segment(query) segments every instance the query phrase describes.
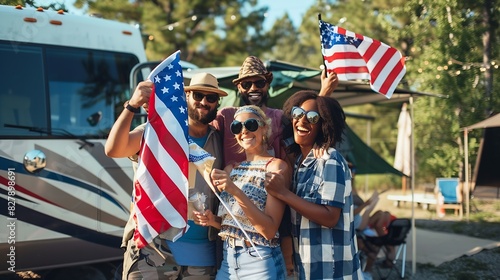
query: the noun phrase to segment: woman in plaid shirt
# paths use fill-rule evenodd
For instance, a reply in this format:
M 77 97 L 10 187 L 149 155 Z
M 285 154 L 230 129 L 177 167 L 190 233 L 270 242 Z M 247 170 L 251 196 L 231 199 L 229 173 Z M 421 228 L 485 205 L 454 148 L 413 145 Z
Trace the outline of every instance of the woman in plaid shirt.
M 341 142 L 341 136 L 345 127 L 345 115 L 339 103 L 333 98 L 320 96 L 314 91 L 307 90 L 298 92 L 288 99 L 284 106 L 284 115 L 291 118 L 295 143 L 289 147 L 289 151 L 294 157 L 293 189 L 289 190 L 281 184 L 277 183 L 266 184 L 268 193 L 287 203 L 292 208 L 292 218 L 295 253 L 295 264 L 299 279 L 363 279 L 359 260 L 354 227 L 353 202 L 352 195 L 351 174 L 346 161 L 342 155 L 335 149 L 335 145 Z M 267 180 L 278 181 L 282 180 L 281 176 L 274 174 Z

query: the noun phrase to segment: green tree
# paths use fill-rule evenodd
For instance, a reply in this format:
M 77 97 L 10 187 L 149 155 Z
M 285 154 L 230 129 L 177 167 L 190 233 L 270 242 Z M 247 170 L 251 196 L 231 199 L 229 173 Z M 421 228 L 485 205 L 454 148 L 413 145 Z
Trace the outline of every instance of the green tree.
M 48 5 L 42 5 L 38 4 L 36 0 L 1 0 L 0 3 L 2 5 L 11 5 L 13 6 L 18 5 L 30 7 L 34 7 L 36 8 L 41 7 L 45 9 L 58 10 L 68 11 L 64 3 L 60 3 L 55 1 L 55 3 L 51 3 Z
M 89 13 L 99 14 L 105 18 L 139 24 L 149 40 L 146 46 L 147 57 L 151 60 L 159 60 L 177 50 L 181 50 L 181 58 L 203 67 L 241 64 L 242 58 L 250 54 L 260 55 L 263 51 L 269 48 L 268 41 L 264 39 L 263 23 L 266 8 L 255 8 L 258 0 L 193 0 L 187 1 L 177 0 L 137 1 L 119 0 L 104 0 L 100 1 L 82 0 L 77 0 L 74 6 L 81 7 L 87 5 Z
M 302 22 L 294 36 L 292 29 L 278 34 L 290 34 L 291 38 L 281 38 L 281 42 L 294 41 L 294 50 L 300 50 L 295 61 L 311 67 L 318 67 L 321 62 L 317 18 L 317 14 L 321 13 L 323 20 L 343 27 L 347 29 L 379 40 L 399 49 L 407 59 L 407 73 L 401 85 L 409 89 L 444 95 L 448 98 L 423 97 L 415 100 L 415 128 L 417 171 L 416 178 L 431 183 L 435 177 L 462 176 L 463 164 L 463 148 L 461 127 L 467 126 L 483 119 L 499 107 L 498 79 L 492 79 L 498 71 L 499 51 L 498 41 L 499 9 L 498 1 L 462 1 L 436 0 L 431 2 L 418 0 L 406 1 L 396 1 L 380 0 L 366 1 L 340 0 L 338 1 L 318 1 L 305 14 Z M 373 115 L 377 119 L 372 125 L 372 147 L 388 161 L 392 162 L 395 149 L 396 135 L 396 123 L 399 112 L 399 106 L 363 106 L 359 108 L 346 108 L 351 111 Z M 483 131 L 473 131 L 470 136 L 471 163 L 474 165 L 477 148 Z M 363 140 L 365 131 L 363 121 L 347 120 Z M 276 58 L 286 50 L 292 53 L 285 42 L 284 48 L 278 43 L 272 50 Z M 274 28 L 287 28 L 284 23 Z
M 266 36 L 270 42 L 271 47 L 262 55 L 262 59 L 267 60 L 280 60 L 298 64 L 305 65 L 304 61 L 300 60 L 302 52 L 301 45 L 297 40 L 299 35 L 287 13 L 284 16 L 276 21 L 270 31 L 266 33 Z
M 490 78 L 495 70 L 494 61 L 498 61 L 498 44 L 495 44 L 498 33 L 498 7 L 491 1 L 455 1 L 437 0 L 427 3 L 416 0 L 410 1 L 402 8 L 396 11 L 398 16 L 406 15 L 409 21 L 400 31 L 400 37 L 410 38 L 412 43 L 409 49 L 410 59 L 407 63 L 407 71 L 406 80 L 412 88 L 421 91 L 448 95 L 447 99 L 421 98 L 417 100 L 415 108 L 415 138 L 417 139 L 416 152 L 418 163 L 418 171 L 417 178 L 428 180 L 441 176 L 462 176 L 463 164 L 463 146 L 460 128 L 474 123 L 487 117 L 493 108 L 498 108 L 498 82 L 493 82 Z M 481 131 L 474 131 L 471 136 L 469 151 L 476 151 Z M 489 19 L 485 20 L 485 7 L 489 12 Z M 471 162 L 474 162 L 475 154 L 471 153 Z M 490 42 L 480 39 L 488 36 Z M 387 11 L 387 15 L 395 11 Z

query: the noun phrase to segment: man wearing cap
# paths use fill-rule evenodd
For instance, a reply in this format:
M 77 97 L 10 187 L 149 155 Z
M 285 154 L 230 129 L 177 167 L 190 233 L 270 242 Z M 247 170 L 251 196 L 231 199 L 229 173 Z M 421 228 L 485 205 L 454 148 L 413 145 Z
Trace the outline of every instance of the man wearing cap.
M 286 155 L 282 138 L 283 125 L 282 120 L 283 110 L 266 107 L 269 97 L 268 91 L 274 75 L 269 71 L 261 60 L 254 56 L 248 56 L 244 61 L 240 69 L 238 78 L 234 79 L 233 83 L 236 87 L 242 102 L 240 105 L 255 105 L 260 107 L 272 121 L 271 126 L 272 130 L 272 134 L 269 139 L 268 148 L 271 155 L 286 160 Z M 219 131 L 223 137 L 224 155 L 224 166 L 244 161 L 245 159 L 245 154 L 241 152 L 234 136 L 230 130 L 230 126 L 234 119 L 234 114 L 238 108 L 236 107 L 225 107 L 219 111 L 213 124 Z M 333 73 L 327 77 L 323 71 L 321 79 L 321 89 L 319 95 L 326 95 L 334 91 L 338 84 L 337 74 Z
M 124 232 L 122 246 L 125 250 L 123 268 L 123 279 L 146 279 L 150 280 L 163 279 L 214 279 L 216 263 L 216 250 L 215 241 L 218 233 L 215 228 L 200 226 L 194 219 L 193 210 L 202 211 L 209 208 L 214 214 L 218 206 L 218 201 L 200 173 L 196 172 L 196 184 L 189 187 L 188 221 L 189 229 L 182 237 L 174 242 L 163 239 L 161 235 L 153 240 L 154 246 L 149 245 L 142 249 L 138 250 L 132 237 L 135 229 L 134 212 L 133 208 Z M 227 96 L 227 93 L 219 89 L 217 80 L 213 75 L 206 73 L 200 73 L 193 76 L 189 86 L 184 86 L 188 109 L 188 133 L 192 140 L 215 157 L 214 168 L 223 168 L 222 161 L 221 139 L 214 127 L 208 124 L 216 117 L 218 102 L 221 96 Z M 154 83 L 150 81 L 142 81 L 136 88 L 130 100 L 125 104 L 125 108 L 116 121 L 111 130 L 105 146 L 106 155 L 113 157 L 129 157 L 134 163 L 135 172 L 140 144 L 144 132 L 145 124 L 140 125 L 133 130 L 129 131 L 134 115 L 134 111 L 141 107 L 146 108 L 151 94 Z M 195 207 L 200 201 L 204 201 L 201 209 Z M 175 268 L 164 264 L 175 264 Z
M 242 101 L 243 105 L 255 105 L 260 107 L 271 120 L 271 134 L 268 140 L 268 152 L 275 157 L 282 159 L 288 162 L 283 139 L 283 130 L 286 118 L 282 118 L 284 112 L 280 109 L 275 109 L 267 107 L 267 102 L 269 98 L 268 90 L 273 79 L 273 74 L 269 71 L 260 59 L 254 56 L 248 56 L 244 61 L 240 69 L 238 78 L 233 80 Z M 223 166 L 244 161 L 246 157 L 241 151 L 240 147 L 230 129 L 237 107 L 225 107 L 219 111 L 216 118 L 213 123 L 220 133 L 223 139 L 224 155 Z M 289 209 L 287 209 L 283 218 L 283 222 L 280 226 L 281 246 L 289 274 L 293 272 L 292 253 L 291 228 Z M 321 89 L 319 95 L 326 95 L 332 93 L 338 84 L 337 73 L 332 73 L 327 77 L 324 70 L 321 77 Z

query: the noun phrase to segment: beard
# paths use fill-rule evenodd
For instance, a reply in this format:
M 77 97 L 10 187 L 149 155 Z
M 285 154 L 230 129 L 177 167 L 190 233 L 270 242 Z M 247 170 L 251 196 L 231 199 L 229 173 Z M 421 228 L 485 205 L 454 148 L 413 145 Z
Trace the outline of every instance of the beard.
M 249 97 L 249 92 L 244 92 L 246 93 L 240 92 L 239 91 L 240 101 L 240 106 L 249 105 L 254 105 L 260 107 L 264 106 L 262 105 L 267 105 L 267 102 L 269 98 L 269 95 L 266 93 L 268 92 L 261 92 L 261 98 L 258 100 L 251 100 Z
M 217 107 L 212 110 L 207 106 L 203 106 L 201 105 L 198 107 L 203 107 L 209 110 L 210 110 L 207 114 L 203 115 L 198 111 L 197 111 L 195 106 L 194 105 L 190 105 L 188 109 L 188 117 L 203 124 L 208 124 L 214 120 L 217 114 Z

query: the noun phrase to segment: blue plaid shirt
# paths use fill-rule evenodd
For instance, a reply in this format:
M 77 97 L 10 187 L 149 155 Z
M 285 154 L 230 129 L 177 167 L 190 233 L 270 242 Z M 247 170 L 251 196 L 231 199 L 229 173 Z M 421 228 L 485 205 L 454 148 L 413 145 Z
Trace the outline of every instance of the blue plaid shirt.
M 354 228 L 354 220 L 352 196 L 351 174 L 346 161 L 337 150 L 331 148 L 319 159 L 315 159 L 312 150 L 300 164 L 301 156 L 295 162 L 293 183 L 294 191 L 298 196 L 310 202 L 323 205 L 328 205 L 342 209 L 338 224 L 333 228 L 324 227 L 302 216 L 292 209 L 292 217 L 294 244 L 296 248 L 295 253 L 295 259 L 300 279 L 363 279 L 357 249 L 356 238 Z

